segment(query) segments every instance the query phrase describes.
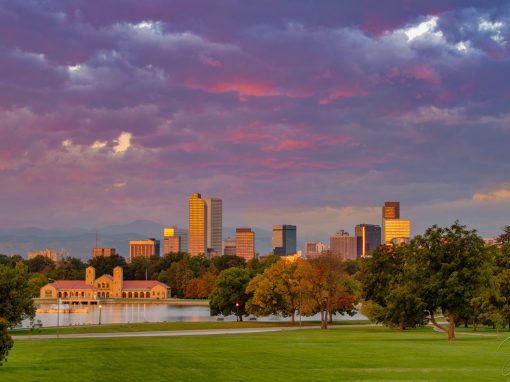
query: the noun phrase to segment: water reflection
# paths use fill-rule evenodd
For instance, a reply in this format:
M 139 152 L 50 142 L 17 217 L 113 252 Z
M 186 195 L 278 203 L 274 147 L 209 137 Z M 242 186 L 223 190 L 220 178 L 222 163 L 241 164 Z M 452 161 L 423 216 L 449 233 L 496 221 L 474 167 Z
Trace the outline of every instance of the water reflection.
M 218 317 L 210 317 L 208 306 L 192 306 L 140 303 L 124 303 L 120 304 L 103 304 L 101 310 L 101 324 L 124 323 L 163 322 L 185 322 L 216 321 Z M 60 326 L 83 325 L 93 325 L 99 323 L 99 307 L 94 305 L 89 305 L 87 313 L 83 314 L 71 313 L 60 313 L 36 314 L 35 322 L 41 321 L 43 327 L 52 326 L 57 326 L 57 320 Z M 256 319 L 259 321 L 290 321 L 290 318 L 284 318 L 277 316 L 269 316 Z M 352 317 L 339 315 L 335 315 L 335 319 L 364 319 L 364 316 L 358 314 Z M 311 317 L 303 317 L 302 321 L 316 320 L 320 320 L 319 314 Z M 225 321 L 235 321 L 236 317 L 232 315 L 224 318 Z M 48 308 L 52 305 L 41 304 L 39 308 Z M 25 319 L 23 326 L 28 328 L 29 322 Z M 295 319 L 299 322 L 299 315 Z

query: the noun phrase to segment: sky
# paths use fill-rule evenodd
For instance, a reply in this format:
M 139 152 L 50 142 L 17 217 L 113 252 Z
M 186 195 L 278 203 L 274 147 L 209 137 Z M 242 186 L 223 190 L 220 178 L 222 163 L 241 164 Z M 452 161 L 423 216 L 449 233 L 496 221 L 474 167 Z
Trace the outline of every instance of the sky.
M 224 199 L 224 226 L 254 226 L 269 229 L 275 224 L 296 224 L 301 238 L 324 240 L 340 228 L 352 232 L 357 223 L 380 224 L 383 201 L 399 200 L 402 218 L 412 219 L 412 234 L 419 234 L 432 224 L 451 225 L 456 219 L 486 236 L 496 236 L 510 221 L 510 1 L 440 0 L 275 1 L 61 0 L 0 0 L 0 198 L 1 228 L 36 226 L 43 228 L 92 227 L 141 219 L 186 226 L 188 199 L 192 192 Z

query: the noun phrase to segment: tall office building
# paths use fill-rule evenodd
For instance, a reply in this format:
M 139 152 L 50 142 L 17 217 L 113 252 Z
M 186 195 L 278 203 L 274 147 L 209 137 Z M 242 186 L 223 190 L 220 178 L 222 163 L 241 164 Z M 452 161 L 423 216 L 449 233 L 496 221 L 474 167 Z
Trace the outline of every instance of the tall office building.
M 160 253 L 160 241 L 153 238 L 146 240 L 138 240 L 129 242 L 130 248 L 130 255 L 128 261 L 130 264 L 134 258 L 139 257 L 149 257 L 161 254 Z
M 42 256 L 50 259 L 55 262 L 57 262 L 63 258 L 63 254 L 52 249 L 52 248 L 48 248 L 42 251 L 29 251 L 28 254 L 28 259 L 30 260 L 38 256 Z
M 377 225 L 367 224 L 360 224 L 355 226 L 355 235 L 358 239 L 357 247 L 357 257 L 364 257 L 370 252 L 375 250 L 381 243 L 381 227 Z
M 410 239 L 410 221 L 406 220 L 400 219 L 400 203 L 396 201 L 386 201 L 382 209 L 382 242 L 385 244 L 408 242 Z
M 274 254 L 281 256 L 285 256 L 296 253 L 296 225 L 274 225 L 272 235 L 272 243 Z
M 206 204 L 199 193 L 193 193 L 189 200 L 189 243 L 188 248 L 190 256 L 196 256 L 200 254 L 206 254 L 207 250 L 207 233 L 206 210 Z
M 229 237 L 225 240 L 223 242 L 223 255 L 228 256 L 235 256 L 236 254 L 236 240 Z
M 327 250 L 327 245 L 321 242 L 306 242 L 305 245 L 305 254 L 307 258 L 313 258 L 318 256 L 326 252 Z
M 248 261 L 255 257 L 255 233 L 249 228 L 236 228 L 236 256 L 241 257 Z
M 339 230 L 335 235 L 330 238 L 330 250 L 333 255 L 338 256 L 345 260 L 355 260 L 357 257 L 357 236 L 350 236 L 349 233 L 343 230 Z
M 400 219 L 400 203 L 397 201 L 386 201 L 382 209 L 382 214 L 383 220 L 386 219 Z
M 385 244 L 396 244 L 405 243 L 409 242 L 410 238 L 410 220 L 396 219 L 384 219 L 383 222 L 384 237 L 383 239 Z
M 165 255 L 169 253 L 184 253 L 188 252 L 188 230 L 175 227 L 171 227 L 167 228 L 164 228 L 163 235 L 163 247 L 164 249 L 163 254 Z
M 205 198 L 206 214 L 206 237 L 207 249 L 209 252 L 213 252 L 220 257 L 222 254 L 222 200 L 218 198 Z

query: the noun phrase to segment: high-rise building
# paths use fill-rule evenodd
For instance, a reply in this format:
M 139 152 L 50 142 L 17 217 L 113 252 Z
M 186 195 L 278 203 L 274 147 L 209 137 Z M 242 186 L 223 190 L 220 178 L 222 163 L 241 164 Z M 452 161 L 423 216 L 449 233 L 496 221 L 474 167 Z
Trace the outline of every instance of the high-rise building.
M 129 242 L 130 248 L 130 255 L 128 261 L 130 264 L 134 258 L 139 257 L 149 257 L 161 254 L 160 253 L 160 241 L 153 238 L 146 240 L 138 240 Z
M 236 228 L 236 256 L 241 257 L 248 261 L 255 257 L 255 233 L 249 228 Z
M 165 255 L 169 253 L 186 253 L 188 250 L 188 230 L 175 227 L 171 227 L 167 228 L 164 228 L 163 235 L 163 247 L 164 249 L 163 254 Z
M 343 230 L 339 230 L 335 235 L 330 238 L 330 250 L 333 255 L 338 256 L 345 260 L 353 260 L 357 258 L 357 236 L 350 236 L 349 233 Z
M 408 242 L 410 239 L 410 221 L 406 220 L 400 219 L 400 203 L 397 201 L 386 201 L 382 209 L 382 242 L 385 244 Z
M 384 243 L 389 244 L 395 243 L 396 244 L 408 242 L 410 239 L 410 220 L 396 219 L 383 219 Z
M 327 245 L 321 242 L 306 242 L 305 245 L 305 254 L 307 258 L 313 258 L 318 256 L 326 252 L 328 248 L 327 249 Z
M 223 255 L 227 256 L 227 255 L 231 256 L 235 256 L 236 254 L 236 240 L 229 237 L 225 240 L 223 242 Z
M 189 241 L 188 250 L 190 256 L 196 256 L 200 254 L 206 254 L 207 250 L 207 241 L 206 204 L 199 193 L 193 193 L 189 200 Z
M 274 254 L 281 256 L 285 256 L 296 253 L 296 225 L 274 225 L 273 228 L 272 239 L 272 243 Z
M 370 252 L 375 250 L 381 243 L 381 227 L 377 225 L 367 224 L 360 224 L 355 226 L 355 235 L 358 239 L 357 247 L 358 251 L 357 256 L 360 257 L 364 257 Z
M 383 220 L 386 219 L 400 219 L 400 203 L 397 201 L 386 201 L 382 209 L 382 214 Z
M 218 198 L 205 198 L 206 214 L 206 236 L 207 250 L 210 252 L 215 252 L 217 256 L 221 256 L 222 252 L 222 200 Z
M 116 255 L 116 249 L 114 248 L 106 248 L 94 247 L 92 250 L 92 256 L 93 258 L 98 257 L 108 257 Z
M 40 251 L 29 251 L 28 254 L 28 259 L 30 260 L 38 256 L 42 256 L 50 259 L 55 262 L 57 262 L 63 258 L 63 254 L 54 250 L 51 248 L 47 248 L 47 249 Z

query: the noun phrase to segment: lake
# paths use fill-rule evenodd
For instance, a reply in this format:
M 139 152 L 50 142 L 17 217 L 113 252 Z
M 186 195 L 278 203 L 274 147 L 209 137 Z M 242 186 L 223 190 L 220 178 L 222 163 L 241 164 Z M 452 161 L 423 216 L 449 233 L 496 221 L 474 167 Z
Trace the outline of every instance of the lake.
M 174 305 L 166 304 L 135 303 L 119 303 L 115 304 L 103 304 L 100 317 L 99 307 L 94 305 L 87 306 L 88 312 L 84 314 L 70 313 L 56 313 L 36 314 L 35 322 L 41 321 L 43 327 L 56 326 L 58 321 L 60 326 L 81 325 L 93 325 L 98 324 L 101 317 L 101 324 L 126 323 L 161 322 L 183 322 L 214 321 L 218 320 L 216 316 L 211 317 L 207 306 Z M 290 318 L 283 318 L 276 315 L 257 318 L 258 321 L 290 321 Z M 357 320 L 366 318 L 359 313 L 352 317 L 345 315 L 334 315 L 335 319 Z M 302 317 L 302 321 L 316 320 L 320 320 L 320 315 L 308 317 Z M 235 321 L 236 317 L 233 315 L 224 317 L 224 321 Z M 52 304 L 42 304 L 37 307 L 45 308 L 49 308 Z M 26 320 L 22 324 L 25 328 L 31 324 Z M 296 315 L 296 321 L 299 321 L 299 315 Z M 242 320 L 248 320 L 245 316 Z

